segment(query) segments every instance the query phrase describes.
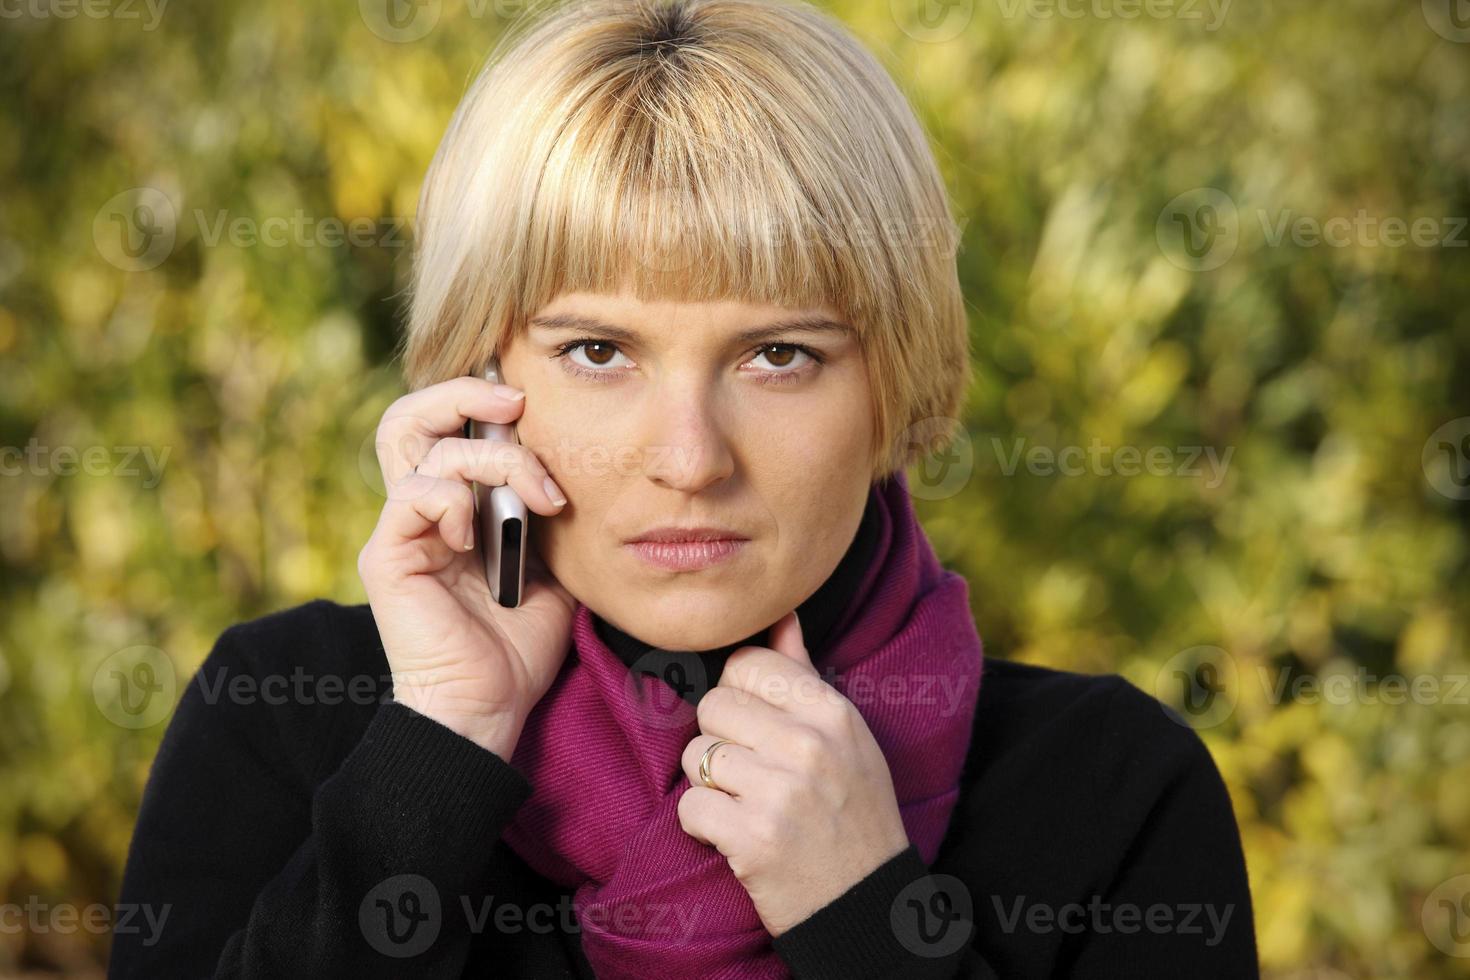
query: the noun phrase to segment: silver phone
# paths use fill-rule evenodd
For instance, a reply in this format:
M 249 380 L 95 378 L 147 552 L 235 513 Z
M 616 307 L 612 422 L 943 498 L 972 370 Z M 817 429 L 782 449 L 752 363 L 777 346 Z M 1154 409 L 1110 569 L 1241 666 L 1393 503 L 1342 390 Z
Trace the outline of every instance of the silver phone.
M 478 528 L 487 581 L 493 598 L 502 606 L 514 608 L 519 605 L 523 596 L 529 523 L 526 504 L 510 485 L 490 487 L 475 483 Z M 478 438 L 515 443 L 519 441 L 514 424 L 490 423 L 472 419 L 468 422 L 468 437 L 474 439 Z M 496 384 L 501 381 L 498 359 L 492 358 L 481 377 Z

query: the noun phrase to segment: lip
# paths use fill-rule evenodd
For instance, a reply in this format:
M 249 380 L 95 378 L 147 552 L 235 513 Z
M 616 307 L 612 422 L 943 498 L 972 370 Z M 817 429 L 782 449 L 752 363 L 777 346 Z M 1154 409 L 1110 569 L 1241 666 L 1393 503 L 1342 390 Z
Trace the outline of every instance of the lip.
M 705 542 L 724 540 L 747 540 L 746 536 L 727 528 L 712 526 L 697 526 L 683 527 L 671 525 L 653 528 L 627 540 L 629 544 L 644 542 L 675 543 Z
M 668 571 L 694 571 L 714 566 L 730 559 L 739 553 L 748 542 L 747 538 L 729 529 L 713 527 L 679 527 L 668 526 L 649 530 L 625 543 L 640 559 L 652 566 Z

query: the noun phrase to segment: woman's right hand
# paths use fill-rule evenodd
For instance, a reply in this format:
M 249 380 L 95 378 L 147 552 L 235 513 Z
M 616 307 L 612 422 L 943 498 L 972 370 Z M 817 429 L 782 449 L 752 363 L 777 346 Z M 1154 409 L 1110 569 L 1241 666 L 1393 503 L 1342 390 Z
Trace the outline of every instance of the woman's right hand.
M 525 399 L 507 397 L 514 389 L 468 375 L 432 385 L 398 398 L 383 414 L 374 439 L 388 497 L 375 530 L 359 554 L 358 568 L 394 679 L 394 699 L 509 760 L 529 711 L 547 690 L 568 653 L 575 600 L 536 557 L 534 546 L 528 555 L 525 593 L 519 608 L 503 608 L 491 596 L 478 546 L 472 481 L 489 487 L 510 483 L 530 510 L 550 517 L 563 510 L 546 486 L 550 474 L 525 445 L 463 438 L 466 419 L 512 424 L 522 413 Z

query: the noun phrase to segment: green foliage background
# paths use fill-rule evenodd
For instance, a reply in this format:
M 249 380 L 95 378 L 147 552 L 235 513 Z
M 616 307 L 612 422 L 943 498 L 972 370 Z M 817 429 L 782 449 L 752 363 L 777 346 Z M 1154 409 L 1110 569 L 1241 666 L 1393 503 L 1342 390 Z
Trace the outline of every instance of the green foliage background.
M 1467 707 L 1470 503 L 1436 489 L 1467 456 L 1422 462 L 1431 432 L 1470 413 L 1470 231 L 1451 244 L 1394 246 L 1361 234 L 1344 246 L 1272 239 L 1282 218 L 1433 218 L 1442 237 L 1470 212 L 1470 49 L 1440 3 L 1226 4 L 1129 5 L 1129 0 L 952 0 L 946 5 L 843 0 L 832 7 L 889 65 L 931 133 L 966 234 L 959 260 L 972 311 L 976 379 L 961 435 L 974 469 L 954 494 L 919 503 L 942 559 L 966 575 L 989 655 L 1090 672 L 1116 671 L 1170 702 L 1184 704 L 1174 668 L 1227 667 L 1226 715 L 1197 722 L 1232 791 L 1247 848 L 1263 966 L 1275 977 L 1470 977 L 1470 947 L 1455 948 L 1430 893 L 1470 871 L 1470 712 Z M 38 1 L 6 6 L 0 43 L 0 446 L 124 447 L 167 452 L 161 478 L 17 467 L 0 476 L 0 902 L 113 903 L 142 785 L 164 723 L 136 729 L 113 724 L 93 697 L 93 675 L 112 653 L 143 644 L 164 651 L 184 682 L 226 625 L 318 596 L 363 601 L 354 561 L 381 504 L 369 444 L 378 415 L 401 390 L 393 356 L 418 183 L 464 85 L 517 8 L 428 0 L 415 9 L 438 19 L 420 40 L 384 39 L 382 3 L 306 5 L 269 0 L 166 6 L 156 22 L 142 3 Z M 1229 451 L 1224 476 L 1048 472 L 1013 453 L 1093 446 Z M 154 269 L 118 268 L 105 213 L 116 194 L 155 187 L 175 206 L 173 247 Z M 1236 250 L 1218 267 L 1194 270 L 1167 234 L 1169 201 L 1211 187 L 1236 207 Z M 94 971 L 105 959 L 106 934 L 0 933 L 0 970 Z M 219 216 L 259 221 L 370 221 L 371 244 L 241 244 L 211 235 Z M 1390 705 L 1374 677 L 1438 684 L 1436 695 Z M 1272 690 L 1336 678 L 1358 694 L 1333 700 Z

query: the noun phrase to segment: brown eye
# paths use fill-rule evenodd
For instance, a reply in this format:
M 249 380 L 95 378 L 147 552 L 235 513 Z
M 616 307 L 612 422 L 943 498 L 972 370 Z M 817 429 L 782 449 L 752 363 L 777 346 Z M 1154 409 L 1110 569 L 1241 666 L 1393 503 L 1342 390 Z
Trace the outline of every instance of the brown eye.
M 786 347 L 782 345 L 768 345 L 762 349 L 763 355 L 773 367 L 784 367 L 791 363 L 797 352 L 794 348 Z
M 590 342 L 582 346 L 589 361 L 596 365 L 603 366 L 607 364 L 615 353 L 615 348 L 609 344 L 597 342 Z M 603 356 L 591 353 L 594 348 L 601 348 Z

